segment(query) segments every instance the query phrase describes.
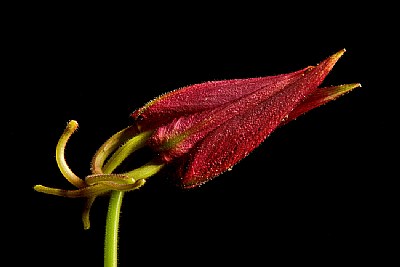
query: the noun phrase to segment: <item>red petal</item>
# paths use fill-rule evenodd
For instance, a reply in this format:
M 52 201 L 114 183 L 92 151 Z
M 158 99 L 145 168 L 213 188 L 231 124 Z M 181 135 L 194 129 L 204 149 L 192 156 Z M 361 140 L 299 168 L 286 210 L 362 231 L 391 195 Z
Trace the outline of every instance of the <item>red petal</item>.
M 344 94 L 352 90 L 353 89 L 362 86 L 358 83 L 352 83 L 354 84 L 349 84 L 319 88 L 296 107 L 293 111 L 289 113 L 288 117 L 283 121 L 281 125 L 285 124 L 290 121 L 295 119 L 299 116 L 317 107 L 325 104 L 330 101 L 335 99 Z
M 263 87 L 264 95 L 271 94 L 280 89 L 287 84 L 301 76 L 308 68 L 287 74 L 247 79 L 237 79 L 207 82 L 184 87 L 165 94 L 149 102 L 141 108 L 133 112 L 131 116 L 135 119 L 142 130 L 154 129 L 171 122 L 175 119 L 192 114 L 201 112 L 207 110 L 211 110 L 244 97 L 257 91 Z

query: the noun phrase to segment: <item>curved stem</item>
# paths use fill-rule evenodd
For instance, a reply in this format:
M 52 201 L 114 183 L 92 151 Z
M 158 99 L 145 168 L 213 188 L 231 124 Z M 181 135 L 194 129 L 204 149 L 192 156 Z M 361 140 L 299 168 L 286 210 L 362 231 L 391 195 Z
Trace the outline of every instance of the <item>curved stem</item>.
M 147 140 L 150 136 L 152 132 L 153 131 L 147 131 L 138 134 L 130 139 L 116 150 L 114 153 L 103 167 L 103 172 L 106 173 L 110 173 L 115 169 L 130 155 L 135 151 L 145 146 Z
M 118 257 L 118 231 L 120 215 L 120 211 L 124 194 L 124 192 L 120 191 L 112 191 L 109 204 L 107 217 L 106 222 L 105 244 L 104 253 L 104 267 L 117 267 Z

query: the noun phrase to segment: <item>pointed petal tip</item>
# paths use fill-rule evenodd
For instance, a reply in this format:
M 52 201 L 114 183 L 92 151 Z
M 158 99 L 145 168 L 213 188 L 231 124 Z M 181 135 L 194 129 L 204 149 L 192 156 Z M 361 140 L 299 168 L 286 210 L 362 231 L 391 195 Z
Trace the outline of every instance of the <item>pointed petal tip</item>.
M 346 51 L 346 49 L 344 48 L 340 50 L 331 56 L 332 59 L 338 60 Z
M 347 90 L 345 91 L 349 91 L 356 88 L 361 87 L 362 87 L 361 83 L 353 83 L 349 84 L 344 84 L 340 86 L 337 87 L 343 87 Z
M 325 94 L 325 98 L 330 99 L 328 98 L 333 99 L 339 96 L 356 88 L 361 87 L 361 83 L 352 83 L 348 84 L 344 84 L 336 86 L 333 86 L 322 88 L 321 95 L 324 94 Z

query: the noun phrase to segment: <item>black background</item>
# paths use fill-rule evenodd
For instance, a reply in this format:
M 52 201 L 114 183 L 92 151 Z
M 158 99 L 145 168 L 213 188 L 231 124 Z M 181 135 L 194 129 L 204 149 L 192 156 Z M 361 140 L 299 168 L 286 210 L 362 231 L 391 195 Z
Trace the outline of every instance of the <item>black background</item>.
M 107 198 L 97 199 L 91 211 L 92 228 L 86 231 L 82 228 L 80 216 L 83 199 L 66 199 L 37 193 L 31 188 L 37 184 L 66 188 L 72 188 L 58 171 L 54 156 L 56 143 L 68 120 L 76 119 L 81 127 L 69 142 L 66 154 L 70 167 L 82 178 L 89 173 L 89 163 L 94 152 L 111 135 L 131 123 L 129 113 L 160 94 L 190 84 L 211 80 L 253 77 L 285 73 L 318 63 L 344 47 L 346 52 L 326 79 L 323 85 L 332 85 L 359 82 L 361 87 L 275 131 L 263 144 L 230 171 L 196 189 L 181 190 L 165 182 L 165 177 L 154 176 L 142 189 L 125 194 L 120 225 L 120 266 L 141 266 L 155 263 L 170 264 L 227 264 L 266 265 L 274 261 L 319 262 L 340 262 L 347 256 L 355 261 L 389 258 L 395 251 L 388 243 L 395 239 L 394 225 L 393 191 L 397 173 L 393 171 L 397 155 L 390 128 L 396 122 L 393 102 L 396 91 L 396 60 L 394 20 L 389 6 L 365 6 L 350 7 L 345 4 L 327 2 L 324 6 L 315 5 L 281 6 L 224 5 L 162 6 L 154 3 L 149 6 L 21 6 L 10 9 L 5 32 L 3 102 L 3 142 L 5 146 L 3 220 L 10 223 L 3 230 L 15 263 L 28 260 L 30 265 L 51 266 L 102 266 L 105 218 L 107 209 Z

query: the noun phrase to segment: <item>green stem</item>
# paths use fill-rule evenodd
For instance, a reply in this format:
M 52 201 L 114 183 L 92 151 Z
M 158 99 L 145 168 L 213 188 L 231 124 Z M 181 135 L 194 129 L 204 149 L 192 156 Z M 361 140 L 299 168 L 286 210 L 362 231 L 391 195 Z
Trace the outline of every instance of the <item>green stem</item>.
M 106 222 L 105 246 L 104 251 L 104 267 L 117 267 L 118 257 L 118 233 L 120 214 L 121 206 L 124 193 L 121 191 L 112 191 L 111 194 Z M 105 158 L 104 153 L 109 153 L 107 150 L 97 153 L 93 161 L 93 169 L 108 174 L 112 173 L 128 156 L 138 149 L 144 146 L 151 133 L 150 130 L 146 132 L 140 133 L 132 137 L 124 144 L 119 147 L 103 167 L 103 163 Z M 119 142 L 120 136 L 116 135 L 111 137 L 109 142 L 114 142 L 115 140 L 117 145 Z M 160 170 L 157 168 L 149 168 L 151 169 Z M 114 144 L 110 147 L 114 148 Z M 150 175 L 155 174 L 150 172 Z
M 112 191 L 111 194 L 106 222 L 105 244 L 104 257 L 104 267 L 117 267 L 118 255 L 118 230 L 119 226 L 120 212 L 122 201 L 125 192 L 119 191 Z

